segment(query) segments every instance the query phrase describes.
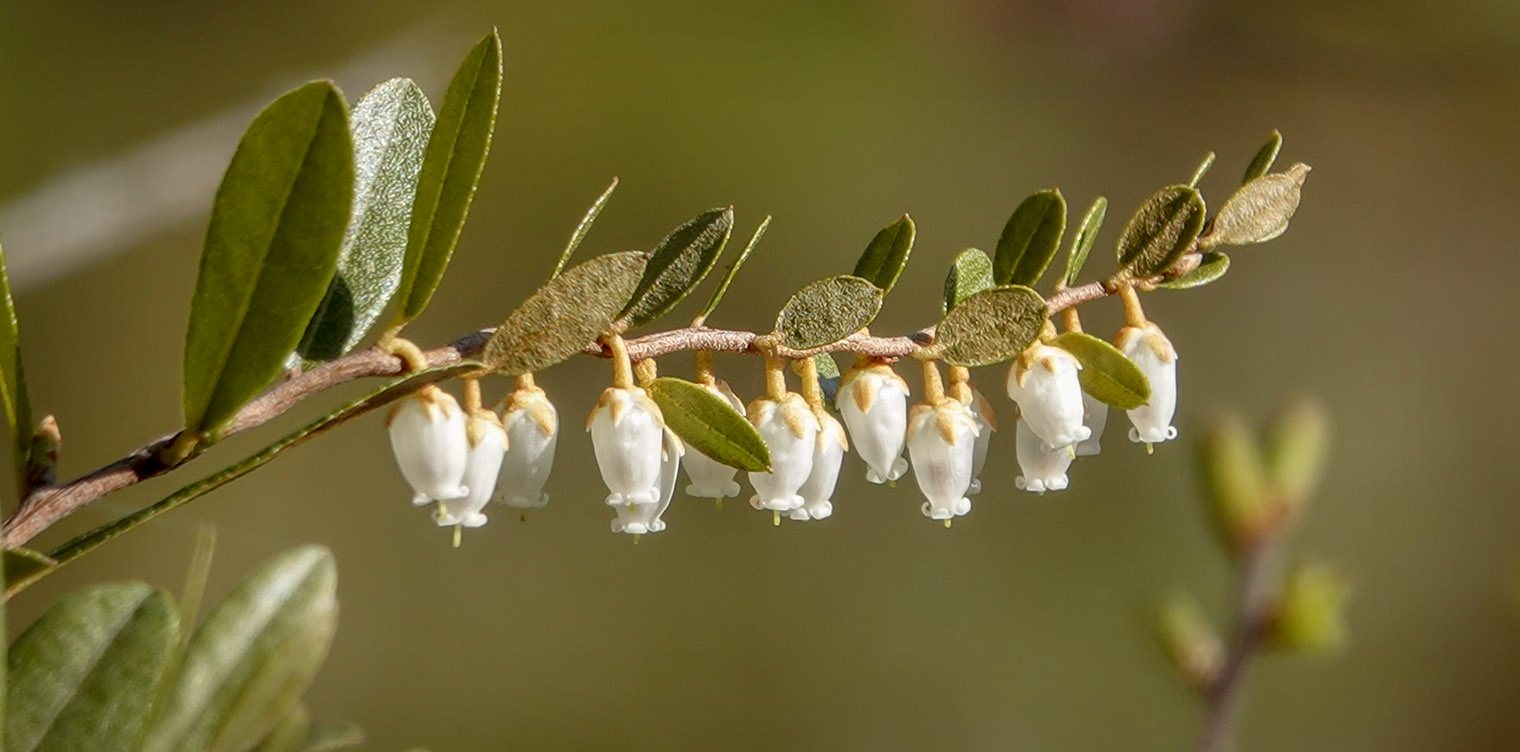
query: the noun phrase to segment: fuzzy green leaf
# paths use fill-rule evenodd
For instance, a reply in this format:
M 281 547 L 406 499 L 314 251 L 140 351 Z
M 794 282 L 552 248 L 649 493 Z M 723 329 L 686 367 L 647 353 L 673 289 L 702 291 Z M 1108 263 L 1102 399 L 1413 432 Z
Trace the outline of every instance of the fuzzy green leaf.
M 397 78 L 381 83 L 358 100 L 349 116 L 355 151 L 354 193 L 351 213 L 339 253 L 336 272 L 321 305 L 309 323 L 296 353 L 308 363 L 329 360 L 351 352 L 380 317 L 399 285 L 406 250 L 411 211 L 423 157 L 435 117 L 425 95 L 410 79 Z
M 1214 163 L 1216 158 L 1216 154 L 1210 150 L 1195 169 L 1188 183 L 1188 187 L 1196 188 L 1198 184 L 1207 173 Z
M 950 311 L 936 326 L 934 344 L 930 350 L 934 357 L 954 366 L 976 367 L 996 364 L 1010 359 L 1029 346 L 1041 332 L 1047 319 L 1045 302 L 1035 291 L 1025 286 L 1008 285 L 989 288 L 968 297 Z
M 216 429 L 277 376 L 327 292 L 351 209 L 354 153 L 343 99 L 331 83 L 319 80 L 280 97 L 257 116 L 243 136 L 217 191 L 192 303 L 183 364 L 185 426 L 191 432 Z
M 336 568 L 330 551 L 315 545 L 293 549 L 266 562 L 219 604 L 187 644 L 183 659 L 164 695 L 142 747 L 143 752 L 233 752 L 250 748 L 271 731 L 294 706 L 324 660 L 337 623 Z
M 1076 285 L 1078 276 L 1084 266 L 1105 219 L 1108 202 L 1105 197 L 1098 197 L 1090 206 L 1085 215 L 1077 232 L 1074 236 L 1065 271 L 1064 280 L 1068 287 Z
M 1285 172 L 1267 174 L 1241 186 L 1223 204 L 1202 241 L 1203 247 L 1214 247 L 1220 245 L 1245 245 L 1266 242 L 1279 236 L 1288 229 L 1289 222 L 1299 206 L 1302 186 L 1311 168 L 1299 162 Z
M 1144 373 L 1118 349 L 1104 340 L 1082 332 L 1068 332 L 1055 339 L 1054 345 L 1072 354 L 1082 365 L 1079 376 L 1083 390 L 1089 395 L 1114 407 L 1127 410 L 1138 408 L 1148 402 L 1150 395 L 1150 386 Z
M 737 274 L 755 247 L 766 232 L 771 221 L 771 216 L 767 215 L 761 222 L 744 248 L 731 264 L 696 320 L 696 325 L 704 321 L 719 305 Z
M 172 661 L 179 634 L 178 618 L 170 594 L 141 583 L 122 583 L 97 586 L 69 596 L 58 602 L 14 642 L 8 658 L 8 701 L 4 727 L 5 749 L 15 752 L 39 750 L 133 750 L 160 683 Z
M 572 356 L 605 332 L 630 298 L 644 273 L 649 256 L 641 252 L 631 251 L 600 256 L 579 264 L 547 283 L 509 315 L 486 344 L 482 358 L 488 367 L 504 375 L 514 375 L 542 370 Z
M 969 296 L 994 286 L 993 275 L 993 261 L 982 251 L 975 248 L 968 248 L 957 255 L 948 274 L 944 286 L 944 297 L 942 303 L 942 314 L 948 312 Z
M 459 238 L 487 158 L 496 121 L 502 76 L 502 59 L 500 38 L 494 29 L 471 49 L 451 80 L 429 139 L 415 190 L 401 280 L 395 296 L 400 302 L 396 323 L 406 323 L 421 313 L 440 283 Z
M 1032 286 L 1038 281 L 1059 249 L 1066 224 L 1066 201 L 1057 189 L 1033 193 L 1018 206 L 1006 224 L 998 241 L 994 255 L 994 281 L 1000 285 L 1019 285 Z
M 1242 184 L 1248 183 L 1267 174 L 1275 161 L 1283 143 L 1283 138 L 1278 131 L 1274 130 L 1270 135 L 1267 141 L 1258 151 L 1247 168 L 1242 179 Z
M 696 384 L 673 377 L 659 377 L 647 387 L 650 396 L 660 407 L 668 427 L 692 448 L 718 462 L 747 471 L 762 472 L 770 468 L 770 457 L 768 448 L 753 426 L 725 400 Z
M 583 241 L 619 183 L 618 179 L 614 177 L 609 185 L 587 210 L 577 225 L 560 256 L 550 277 L 552 279 L 561 273 L 570 259 Z
M 1121 268 L 1118 277 L 1145 279 L 1161 274 L 1190 249 L 1201 231 L 1206 216 L 1206 207 L 1200 194 L 1193 188 L 1177 185 L 1161 189 L 1149 197 L 1130 218 L 1122 232 L 1117 245 L 1117 256 Z
M 14 464 L 13 469 L 20 486 L 27 471 L 33 432 L 30 405 L 21 357 L 17 314 L 12 300 L 3 252 L 0 250 L 0 397 L 13 441 Z
M 1168 289 L 1187 289 L 1204 285 L 1212 282 L 1223 276 L 1229 268 L 1230 260 L 1226 254 L 1218 251 L 1209 251 L 1202 254 L 1199 266 L 1192 271 L 1157 285 Z
M 664 238 L 652 253 L 643 276 L 620 317 L 626 319 L 630 327 L 637 327 L 651 322 L 668 312 L 691 292 L 712 269 L 728 241 L 735 216 L 730 207 L 709 210 L 682 224 Z
M 808 349 L 823 346 L 844 339 L 869 325 L 879 311 L 883 300 L 884 292 L 869 281 L 850 275 L 839 275 L 820 280 L 805 286 L 790 298 L 778 316 L 775 329 L 782 337 L 783 344 L 794 349 Z
M 852 275 L 869 281 L 885 292 L 890 292 L 906 265 L 913 246 L 916 230 L 914 221 L 905 213 L 900 219 L 887 226 L 875 235 L 857 262 Z

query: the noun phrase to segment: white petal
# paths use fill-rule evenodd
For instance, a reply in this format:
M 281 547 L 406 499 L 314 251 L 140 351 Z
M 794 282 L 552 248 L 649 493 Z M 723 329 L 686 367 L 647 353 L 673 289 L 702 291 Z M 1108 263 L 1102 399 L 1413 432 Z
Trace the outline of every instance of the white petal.
M 667 430 L 665 434 L 658 485 L 654 489 L 658 500 L 653 504 L 635 504 L 619 505 L 615 507 L 617 517 L 612 529 L 616 532 L 639 535 L 662 532 L 668 527 L 661 517 L 669 505 L 673 495 L 682 453 L 682 443 L 674 433 Z
M 548 496 L 542 491 L 551 471 L 556 451 L 559 425 L 557 411 L 540 390 L 534 389 L 535 395 L 516 394 L 503 418 L 508 440 L 508 448 L 498 485 L 498 498 L 506 505 L 519 508 L 542 508 L 548 503 Z
M 978 494 L 982 488 L 980 477 L 984 469 L 992 436 L 995 430 L 985 411 L 990 411 L 990 406 L 978 391 L 973 389 L 973 397 L 970 407 L 978 429 L 974 447 L 972 474 L 972 481 L 968 490 L 968 494 Z
M 771 471 L 762 473 L 750 472 L 748 476 L 757 493 L 750 502 L 754 508 L 784 511 L 800 508 L 804 502 L 798 492 L 810 474 L 814 448 L 819 428 L 818 420 L 799 394 L 788 393 L 783 403 L 761 398 L 751 410 L 757 432 L 770 449 Z
M 864 367 L 853 368 L 843 376 L 835 401 L 848 429 L 851 443 L 857 454 L 868 464 L 868 480 L 874 483 L 883 483 L 900 478 L 907 468 L 907 463 L 902 460 L 907 426 L 907 388 L 888 364 L 875 363 Z
M 468 452 L 464 415 L 454 398 L 436 387 L 429 386 L 401 400 L 391 413 L 389 420 L 389 435 L 399 469 L 414 491 L 413 503 L 420 506 L 435 500 L 452 499 L 464 496 L 468 491 L 463 482 Z
M 937 520 L 947 520 L 969 512 L 971 505 L 967 492 L 971 483 L 977 428 L 975 419 L 967 407 L 952 399 L 933 407 L 922 405 L 916 408 L 910 419 L 912 425 L 907 445 L 918 487 L 928 500 L 922 509 L 925 515 Z
M 1078 373 L 1082 367 L 1075 357 L 1063 350 L 1052 346 L 1036 345 L 1031 358 L 1020 357 L 1010 370 L 1007 386 L 1009 396 L 1018 403 L 1021 413 L 1032 429 L 1049 447 L 1061 447 L 1090 438 L 1091 432 L 1083 423 L 1084 410 Z
M 1085 412 L 1084 425 L 1090 429 L 1090 437 L 1077 444 L 1076 451 L 1077 456 L 1090 456 L 1099 454 L 1101 450 L 1101 437 L 1107 422 L 1109 406 L 1104 402 L 1085 393 L 1083 395 Z
M 1015 479 L 1016 488 L 1041 493 L 1050 490 L 1062 490 L 1068 486 L 1067 471 L 1074 456 L 1071 446 L 1051 448 L 1036 435 L 1025 420 L 1018 419 L 1016 429 L 1016 457 L 1022 473 Z
M 590 427 L 594 451 L 603 480 L 610 493 L 606 500 L 608 505 L 656 503 L 664 433 L 663 421 L 641 388 L 633 387 L 627 389 L 609 388 L 594 412 Z
M 1133 426 L 1129 438 L 1135 442 L 1151 444 L 1163 442 L 1176 437 L 1177 431 L 1171 424 L 1177 405 L 1176 380 L 1177 356 L 1170 342 L 1153 323 L 1143 328 L 1125 327 L 1117 338 L 1116 346 L 1138 366 L 1150 382 L 1151 394 L 1148 404 L 1126 412 Z
M 791 512 L 791 518 L 795 520 L 820 520 L 831 516 L 833 508 L 832 496 L 836 487 L 845 452 L 845 436 L 843 427 L 831 415 L 819 415 L 821 428 L 816 441 L 810 474 L 798 493 L 805 501 L 802 507 Z
M 491 498 L 507 447 L 506 433 L 495 420 L 472 416 L 467 420 L 474 424 L 470 429 L 477 432 L 479 440 L 468 452 L 464 482 L 470 492 L 466 496 L 456 499 L 441 501 L 440 507 L 435 513 L 435 520 L 440 526 L 463 525 L 477 527 L 484 524 L 486 519 L 482 511 Z

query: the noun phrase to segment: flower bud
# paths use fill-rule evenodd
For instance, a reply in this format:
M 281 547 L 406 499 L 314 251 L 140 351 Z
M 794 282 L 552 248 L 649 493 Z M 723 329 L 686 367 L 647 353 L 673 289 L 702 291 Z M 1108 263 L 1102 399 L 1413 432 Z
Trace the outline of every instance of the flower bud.
M 433 517 L 439 526 L 460 525 L 471 528 L 480 527 L 488 521 L 482 511 L 491 498 L 508 445 L 507 435 L 498 416 L 490 410 L 477 410 L 467 415 L 466 432 L 469 447 L 464 482 L 469 491 L 465 497 L 440 501 Z
M 686 494 L 693 497 L 719 499 L 736 496 L 741 492 L 740 486 L 734 479 L 738 469 L 717 461 L 687 445 L 681 462 L 691 482 L 685 489 Z M 705 389 L 719 397 L 733 407 L 736 412 L 744 414 L 744 407 L 725 381 L 718 381 L 714 384 L 701 384 Z
M 991 406 L 979 391 L 972 388 L 972 400 L 969 406 L 978 429 L 974 446 L 972 474 L 972 481 L 966 493 L 973 495 L 979 493 L 982 488 L 980 477 L 985 465 L 992 435 L 996 430 L 995 414 Z
M 1059 448 L 1091 438 L 1091 430 L 1082 423 L 1085 411 L 1078 374 L 1082 367 L 1074 356 L 1062 349 L 1041 344 L 1036 344 L 1018 357 L 1010 370 L 1007 385 L 1008 396 L 1019 404 L 1020 412 L 1030 428 L 1048 447 Z
M 1129 434 L 1130 441 L 1138 443 L 1153 444 L 1176 438 L 1178 430 L 1170 424 L 1176 408 L 1176 368 L 1177 354 L 1171 343 L 1154 323 L 1146 323 L 1143 327 L 1127 326 L 1121 329 L 1114 345 L 1143 372 L 1150 384 L 1150 398 L 1146 404 L 1126 412 L 1133 426 Z
M 899 479 L 906 471 L 909 463 L 901 457 L 904 448 L 907 423 L 907 399 L 909 392 L 906 382 L 886 363 L 873 362 L 863 366 L 858 365 L 851 368 L 842 376 L 835 400 L 856 451 L 868 465 L 867 480 L 878 484 Z
M 818 419 L 800 395 L 788 392 L 781 401 L 765 398 L 755 399 L 749 406 L 748 417 L 769 449 L 772 469 L 768 472 L 749 472 L 749 478 L 757 493 L 751 500 L 753 508 L 784 512 L 803 507 L 804 501 L 798 492 L 810 476 L 819 427 Z
M 1068 486 L 1067 472 L 1075 454 L 1074 449 L 1071 445 L 1055 448 L 1048 447 L 1033 431 L 1025 419 L 1017 419 L 1015 440 L 1016 446 L 1016 457 L 1022 473 L 1014 479 L 1017 489 L 1038 493 L 1063 490 Z
M 937 405 L 921 404 L 914 407 L 909 419 L 907 445 L 918 486 L 928 500 L 922 507 L 923 515 L 936 520 L 948 520 L 969 512 L 972 504 L 966 495 L 971 483 L 978 427 L 970 409 L 955 399 L 943 399 Z
M 1329 565 L 1317 563 L 1304 563 L 1296 566 L 1288 573 L 1277 611 L 1270 625 L 1269 636 L 1273 645 L 1279 649 L 1296 652 L 1326 652 L 1336 650 L 1344 644 L 1346 637 L 1345 604 L 1350 591 L 1349 583 L 1344 575 Z
M 1191 687 L 1202 689 L 1208 687 L 1217 679 L 1225 664 L 1225 652 L 1224 643 L 1196 600 L 1189 595 L 1180 593 L 1168 599 L 1160 608 L 1156 624 L 1158 638 L 1170 661 Z
M 591 433 L 594 451 L 603 480 L 610 492 L 605 503 L 614 506 L 632 504 L 654 505 L 658 500 L 658 485 L 661 466 L 665 426 L 660 409 L 640 387 L 611 387 L 604 391 L 589 419 L 587 430 Z
M 1268 425 L 1264 456 L 1267 479 L 1278 502 L 1284 506 L 1284 515 L 1291 517 L 1301 510 L 1320 478 L 1328 452 L 1329 436 L 1328 422 L 1323 410 L 1317 404 L 1302 401 L 1291 404 L 1279 411 Z
M 543 508 L 548 502 L 548 495 L 542 491 L 553 465 L 557 442 L 558 420 L 557 410 L 547 399 L 543 390 L 535 386 L 519 386 L 509 397 L 502 420 L 508 440 L 507 450 L 498 484 L 498 500 L 509 506 L 519 508 Z
M 831 516 L 833 508 L 831 498 L 834 492 L 848 445 L 844 427 L 835 419 L 821 409 L 813 411 L 821 426 L 815 442 L 810 474 L 798 493 L 805 501 L 802 507 L 790 511 L 790 518 L 797 521 L 820 520 Z
M 1233 554 L 1243 552 L 1275 528 L 1281 522 L 1281 511 L 1273 506 L 1258 449 L 1250 430 L 1238 416 L 1230 415 L 1221 417 L 1207 430 L 1199 444 L 1200 456 L 1199 466 L 1216 527 L 1224 544 Z
M 636 535 L 663 532 L 667 524 L 661 519 L 673 496 L 684 445 L 674 433 L 666 429 L 662 452 L 656 503 L 621 505 L 615 507 L 617 518 L 611 522 L 612 532 Z
M 401 400 L 390 412 L 387 423 L 390 439 L 399 469 L 414 492 L 412 503 L 421 507 L 435 500 L 463 498 L 468 492 L 464 479 L 469 449 L 466 435 L 465 416 L 455 399 L 435 385 L 428 385 Z
M 1098 455 L 1101 451 L 1101 437 L 1106 425 L 1109 409 L 1108 404 L 1084 392 L 1083 397 L 1084 411 L 1084 425 L 1090 430 L 1090 437 L 1076 444 L 1076 456 L 1089 456 Z

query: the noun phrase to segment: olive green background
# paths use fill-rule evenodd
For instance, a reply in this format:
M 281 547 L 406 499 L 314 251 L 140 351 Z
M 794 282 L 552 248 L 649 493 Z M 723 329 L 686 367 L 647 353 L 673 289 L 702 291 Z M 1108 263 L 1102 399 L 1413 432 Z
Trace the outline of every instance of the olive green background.
M 763 329 L 791 289 L 848 268 L 875 231 L 907 210 L 920 228 L 912 262 L 874 329 L 900 333 L 933 320 L 946 263 L 967 245 L 990 249 L 1010 209 L 1029 191 L 1059 185 L 1078 213 L 1100 192 L 1114 203 L 1088 277 L 1106 269 L 1117 227 L 1149 190 L 1185 178 L 1208 149 L 1221 157 L 1201 188 L 1216 207 L 1272 127 L 1288 138 L 1282 160 L 1315 166 L 1291 231 L 1266 247 L 1238 249 L 1232 273 L 1206 289 L 1148 295 L 1147 308 L 1180 349 L 1181 439 L 1148 458 L 1111 424 L 1102 456 L 1077 463 L 1070 491 L 1039 497 L 1017 492 L 1001 368 L 977 373 L 1005 422 L 973 513 L 948 530 L 921 517 L 914 487 L 871 487 L 852 457 L 828 522 L 773 528 L 766 514 L 677 498 L 665 533 L 635 541 L 612 534 L 582 421 L 610 373 L 585 358 L 540 375 L 564 420 L 551 506 L 520 521 L 504 509 L 456 550 L 418 509 L 391 462 L 380 415 L 370 416 L 101 551 L 15 600 L 9 619 L 19 629 L 59 594 L 100 579 L 137 578 L 178 588 L 198 523 L 214 522 L 221 536 L 211 589 L 223 593 L 257 561 L 302 541 L 330 544 L 339 559 L 343 618 L 331 657 L 309 696 L 316 716 L 364 724 L 374 749 L 884 749 L 1177 750 L 1193 743 L 1198 709 L 1154 649 L 1145 611 L 1152 598 L 1186 586 L 1217 614 L 1227 607 L 1231 576 L 1206 524 L 1190 463 L 1199 426 L 1227 407 L 1260 418 L 1291 395 L 1318 395 L 1335 419 L 1334 461 L 1294 551 L 1337 561 L 1355 578 L 1351 644 L 1336 658 L 1267 657 L 1251 676 L 1242 750 L 1508 750 L 1520 747 L 1520 513 L 1516 503 L 1515 208 L 1520 199 L 1520 6 L 1501 0 L 1204 3 L 1181 0 L 1102 2 L 433 3 L 349 2 L 0 4 L 0 202 L 20 198 L 58 173 L 116 155 L 168 130 L 334 69 L 389 39 L 425 28 L 421 70 L 384 68 L 384 75 L 415 75 L 437 103 L 453 65 L 491 24 L 502 28 L 507 72 L 494 149 L 451 272 L 410 336 L 429 345 L 498 320 L 542 280 L 580 213 L 614 174 L 623 180 L 584 252 L 648 248 L 670 227 L 710 206 L 735 205 L 740 239 L 768 212 L 777 219 L 712 324 Z M 206 213 L 45 283 L 15 282 L 36 412 L 56 414 L 65 435 L 64 475 L 86 471 L 177 425 L 181 344 Z M 44 537 L 43 545 L 156 499 L 358 391 L 306 403 L 277 425 L 229 441 L 193 467 L 109 498 Z M 728 355 L 717 365 L 746 398 L 760 388 L 757 362 Z M 1089 305 L 1088 329 L 1110 335 L 1118 322 L 1116 302 Z M 352 100 L 381 78 L 338 81 Z M 661 363 L 667 374 L 688 372 L 689 357 Z

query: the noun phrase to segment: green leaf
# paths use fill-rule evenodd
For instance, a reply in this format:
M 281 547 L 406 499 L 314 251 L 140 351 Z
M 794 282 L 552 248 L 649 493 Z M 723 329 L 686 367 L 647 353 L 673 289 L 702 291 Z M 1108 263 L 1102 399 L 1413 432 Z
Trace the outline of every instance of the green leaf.
M 283 553 L 262 565 L 215 608 L 189 642 L 143 743 L 143 752 L 230 752 L 249 749 L 266 735 L 294 707 L 325 658 L 337 622 L 336 569 L 331 553 L 325 547 L 309 545 Z
M 1087 394 L 1116 408 L 1127 410 L 1135 409 L 1147 403 L 1150 396 L 1150 386 L 1144 373 L 1118 349 L 1104 340 L 1082 332 L 1067 332 L 1056 338 L 1052 344 L 1074 355 L 1082 365 L 1079 376 L 1082 387 Z
M 1164 188 L 1151 195 L 1134 213 L 1125 226 L 1118 241 L 1117 252 L 1120 270 L 1116 277 L 1147 279 L 1163 273 L 1191 248 L 1202 228 L 1206 213 L 1204 201 L 1196 190 L 1187 186 L 1177 185 Z
M 171 596 L 140 582 L 99 585 L 68 596 L 53 606 L 15 641 L 8 658 L 8 702 L 4 728 L 5 748 L 11 752 L 91 750 L 132 750 L 138 739 L 161 680 L 170 666 L 178 639 L 179 624 Z
M 1202 689 L 1210 686 L 1217 678 L 1225 663 L 1224 643 L 1196 600 L 1189 594 L 1177 593 L 1163 603 L 1159 611 L 1156 626 L 1161 645 L 1171 663 L 1191 686 Z
M 1329 446 L 1329 425 L 1324 409 L 1316 403 L 1307 401 L 1296 401 L 1278 412 L 1268 426 L 1266 443 L 1263 454 L 1265 474 L 1276 499 L 1292 513 L 1300 511 L 1316 487 L 1323 472 Z
M 43 553 L 30 549 L 18 547 L 3 549 L 5 597 L 9 598 L 36 580 L 48 574 L 59 565 L 57 561 Z
M 1173 289 L 1187 289 L 1204 285 L 1212 282 L 1223 276 L 1229 268 L 1230 260 L 1226 254 L 1218 251 L 1207 251 L 1202 254 L 1199 266 L 1192 271 L 1175 278 L 1159 284 L 1158 287 Z
M 934 344 L 930 350 L 931 356 L 953 366 L 975 367 L 997 364 L 1016 356 L 1031 344 L 1041 332 L 1047 319 L 1045 302 L 1035 291 L 1025 286 L 1007 285 L 984 290 L 968 297 L 950 311 L 936 326 Z
M 731 264 L 703 310 L 694 321 L 694 326 L 702 325 L 720 303 L 738 272 L 768 228 L 771 221 L 771 216 L 767 215 L 757 228 L 741 253 Z
M 1247 168 L 1242 179 L 1242 184 L 1248 183 L 1267 174 L 1274 162 L 1281 148 L 1283 141 L 1281 134 L 1275 129 L 1270 135 L 1267 141 L 1258 151 Z
M 885 292 L 890 292 L 907 263 L 913 246 L 916 230 L 914 221 L 905 213 L 900 219 L 887 226 L 875 235 L 857 262 L 853 275 L 867 280 Z
M 576 227 L 562 252 L 550 277 L 552 279 L 558 276 L 583 241 L 619 183 L 618 179 L 614 177 L 609 185 L 588 209 Z
M 1059 248 L 1066 224 L 1066 201 L 1057 189 L 1033 193 L 1018 206 L 1006 224 L 998 241 L 994 255 L 994 281 L 1000 285 L 1009 284 L 1031 286 L 1038 282 Z
M 401 302 L 395 324 L 402 324 L 420 315 L 441 281 L 459 238 L 488 154 L 497 114 L 502 76 L 501 43 L 495 29 L 472 48 L 452 78 L 427 144 L 413 202 L 401 281 L 395 296 Z
M 1211 150 L 1195 169 L 1188 183 L 1188 187 L 1196 188 L 1198 184 L 1207 173 L 1214 163 L 1217 155 Z
M 309 710 L 303 705 L 299 704 L 290 710 L 258 744 L 251 752 L 306 752 L 306 739 L 311 730 L 311 718 Z
M 819 347 L 839 341 L 867 327 L 880 310 L 885 293 L 867 280 L 849 275 L 838 275 L 813 282 L 795 293 L 784 306 L 777 319 L 775 330 L 780 333 L 784 346 L 800 350 Z
M 969 296 L 994 286 L 993 275 L 993 261 L 982 251 L 975 248 L 968 248 L 956 256 L 944 283 L 944 297 L 942 301 L 942 314 L 948 312 Z
M 360 342 L 385 309 L 399 285 L 406 249 L 410 216 L 422 160 L 435 117 L 424 93 L 408 78 L 395 78 L 380 84 L 357 101 L 349 117 L 355 151 L 354 191 L 351 213 L 339 253 L 336 272 L 317 311 L 306 328 L 296 352 L 309 363 L 329 360 L 350 352 Z
M 1321 562 L 1299 562 L 1286 574 L 1277 609 L 1271 622 L 1268 637 L 1273 647 L 1290 652 L 1321 653 L 1337 650 L 1344 645 L 1348 631 L 1345 614 L 1346 604 L 1351 591 L 1349 579 L 1337 568 Z
M 343 99 L 330 82 L 320 81 L 303 86 L 279 98 L 256 117 L 243 136 L 217 191 L 192 303 L 183 364 L 185 426 L 191 432 L 216 429 L 276 377 L 329 288 L 351 207 L 353 178 L 353 148 Z
M 1243 185 L 1227 199 L 1212 222 L 1209 230 L 1202 240 L 1202 246 L 1209 247 L 1224 245 L 1246 245 L 1268 241 L 1277 237 L 1287 230 L 1290 220 L 1299 206 L 1302 186 L 1311 168 L 1299 162 L 1285 172 L 1265 175 Z
M 490 368 L 503 375 L 514 375 L 542 370 L 575 355 L 607 330 L 636 288 L 649 258 L 641 252 L 631 251 L 600 256 L 579 264 L 546 284 L 510 314 L 485 345 L 481 359 Z
M 660 407 L 668 427 L 692 448 L 718 462 L 747 471 L 762 472 L 770 468 L 770 457 L 768 448 L 753 426 L 725 400 L 696 384 L 673 377 L 659 377 L 646 388 L 650 396 Z
M 1075 286 L 1079 275 L 1087 259 L 1105 219 L 1108 202 L 1105 197 L 1097 197 L 1085 214 L 1078 231 L 1074 236 L 1067 263 L 1064 280 L 1068 287 Z
M 674 229 L 658 244 L 652 253 L 643 276 L 620 317 L 627 320 L 629 327 L 638 327 L 653 321 L 668 312 L 691 292 L 708 274 L 721 254 L 729 238 L 734 218 L 732 207 L 706 211 Z
M 365 742 L 365 735 L 361 727 L 353 723 L 338 726 L 323 724 L 316 724 L 309 731 L 303 748 L 303 752 L 328 752 L 355 747 Z
M 30 405 L 21 357 L 17 315 L 11 295 L 3 251 L 0 251 L 0 397 L 13 441 L 13 466 L 18 488 L 24 489 L 33 433 Z
M 1251 431 L 1237 415 L 1220 416 L 1199 441 L 1201 475 L 1208 498 L 1215 528 L 1227 549 L 1236 554 L 1243 552 L 1263 535 L 1279 516 L 1272 499 L 1260 452 Z

